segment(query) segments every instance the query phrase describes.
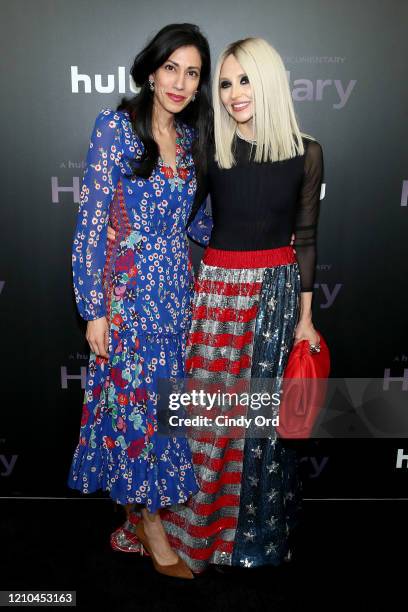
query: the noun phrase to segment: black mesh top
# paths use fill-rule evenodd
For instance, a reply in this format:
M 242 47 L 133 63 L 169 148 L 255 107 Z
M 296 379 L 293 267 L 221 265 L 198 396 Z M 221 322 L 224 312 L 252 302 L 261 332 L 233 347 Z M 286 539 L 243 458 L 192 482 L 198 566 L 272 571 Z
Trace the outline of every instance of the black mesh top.
M 210 162 L 205 184 L 200 186 L 198 198 L 202 202 L 208 193 L 211 197 L 212 211 L 214 225 L 209 243 L 210 247 L 225 250 L 261 250 L 290 245 L 291 233 L 295 233 L 295 248 L 300 271 L 302 292 L 313 291 L 316 262 L 316 238 L 319 209 L 321 184 L 323 177 L 323 161 L 322 148 L 318 142 L 303 138 L 305 154 L 281 162 L 253 162 L 255 146 L 237 136 L 233 144 L 236 163 L 231 169 L 220 169 L 215 161 Z

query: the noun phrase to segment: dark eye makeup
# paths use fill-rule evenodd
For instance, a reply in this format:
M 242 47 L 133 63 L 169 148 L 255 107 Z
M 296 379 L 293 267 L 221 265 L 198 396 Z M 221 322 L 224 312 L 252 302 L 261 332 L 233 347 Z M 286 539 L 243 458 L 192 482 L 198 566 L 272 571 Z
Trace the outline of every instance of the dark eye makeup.
M 222 79 L 220 82 L 220 88 L 227 88 L 231 86 L 231 81 L 227 79 Z M 240 80 L 240 84 L 243 85 L 249 84 L 249 77 L 248 79 L 247 75 L 243 75 Z

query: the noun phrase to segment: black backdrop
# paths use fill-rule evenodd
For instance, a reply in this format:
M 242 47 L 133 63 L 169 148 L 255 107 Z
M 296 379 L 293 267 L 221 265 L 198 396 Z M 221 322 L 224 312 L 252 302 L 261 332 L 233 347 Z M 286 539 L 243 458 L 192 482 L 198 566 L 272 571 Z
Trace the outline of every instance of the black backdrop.
M 408 207 L 407 137 L 406 124 L 407 93 L 404 60 L 407 55 L 406 23 L 408 10 L 405 0 L 368 0 L 360 2 L 328 0 L 257 0 L 241 5 L 233 0 L 209 1 L 196 6 L 184 0 L 157 0 L 154 4 L 137 0 L 108 1 L 16 0 L 2 7 L 3 74 L 2 117 L 2 175 L 0 304 L 2 328 L 2 390 L 0 440 L 0 495 L 5 496 L 76 496 L 66 486 L 67 474 L 78 436 L 88 353 L 84 335 L 85 328 L 76 312 L 71 283 L 70 254 L 85 156 L 94 119 L 103 106 L 115 107 L 123 93 L 130 94 L 129 67 L 135 54 L 155 31 L 170 21 L 195 21 L 208 36 L 214 59 L 227 42 L 249 35 L 265 36 L 284 57 L 297 113 L 303 130 L 314 135 L 323 145 L 326 170 L 320 221 L 318 266 L 314 303 L 314 324 L 327 337 L 332 353 L 332 376 L 341 377 L 408 377 L 408 340 L 406 330 L 406 291 Z M 403 439 L 360 439 L 359 428 L 351 424 L 347 439 L 304 441 L 303 465 L 307 497 L 405 497 L 407 460 L 397 464 L 398 451 L 408 454 L 408 442 Z M 195 264 L 203 253 L 194 246 Z

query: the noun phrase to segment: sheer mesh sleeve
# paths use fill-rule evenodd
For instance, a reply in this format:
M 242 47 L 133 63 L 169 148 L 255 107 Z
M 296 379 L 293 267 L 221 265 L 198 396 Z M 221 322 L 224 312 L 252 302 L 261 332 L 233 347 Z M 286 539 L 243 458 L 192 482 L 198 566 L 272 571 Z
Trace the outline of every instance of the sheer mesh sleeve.
M 200 182 L 195 197 L 190 215 L 187 224 L 186 229 L 188 237 L 199 245 L 204 247 L 208 245 L 210 238 L 213 225 L 212 215 L 208 207 L 208 197 L 209 191 L 208 178 L 204 177 Z
M 321 185 L 323 178 L 323 156 L 322 149 L 319 143 L 315 141 L 307 141 L 306 148 L 304 170 L 304 176 L 299 198 L 295 221 L 295 240 L 294 245 L 300 270 L 301 284 L 301 292 L 313 291 L 316 263 L 316 249 L 317 227 L 320 203 L 320 195 Z
M 101 110 L 96 119 L 90 140 L 80 195 L 80 201 L 74 238 L 72 248 L 72 266 L 74 293 L 79 313 L 86 320 L 98 319 L 106 314 L 102 281 L 104 265 L 106 260 L 107 228 L 110 204 L 113 198 L 121 172 L 119 164 L 122 154 L 120 131 L 120 120 L 117 114 L 107 107 Z

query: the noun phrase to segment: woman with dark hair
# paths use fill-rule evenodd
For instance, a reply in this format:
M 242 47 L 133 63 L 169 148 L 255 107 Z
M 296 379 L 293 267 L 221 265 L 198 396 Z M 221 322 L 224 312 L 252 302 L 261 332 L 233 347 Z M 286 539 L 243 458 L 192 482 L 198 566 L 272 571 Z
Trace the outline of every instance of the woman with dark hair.
M 129 511 L 135 504 L 142 506 L 142 519 L 138 526 L 138 536 L 151 556 L 157 571 L 172 576 L 192 578 L 192 573 L 169 545 L 160 517 L 160 509 L 176 503 L 184 503 L 198 488 L 186 438 L 158 436 L 158 380 L 183 377 L 186 337 L 190 325 L 193 278 L 186 227 L 197 189 L 197 180 L 206 170 L 206 131 L 212 123 L 209 87 L 210 57 L 208 43 L 197 26 L 190 24 L 173 24 L 163 28 L 135 58 L 130 74 L 141 91 L 131 100 L 123 99 L 116 111 L 105 107 L 97 116 L 89 147 L 84 175 L 72 255 L 74 291 L 79 313 L 88 322 L 86 336 L 91 349 L 78 446 L 75 450 L 68 481 L 70 487 L 89 494 L 101 488 Z M 189 230 L 196 241 L 208 241 L 204 207 Z M 107 222 L 115 228 L 117 238 L 107 246 Z

